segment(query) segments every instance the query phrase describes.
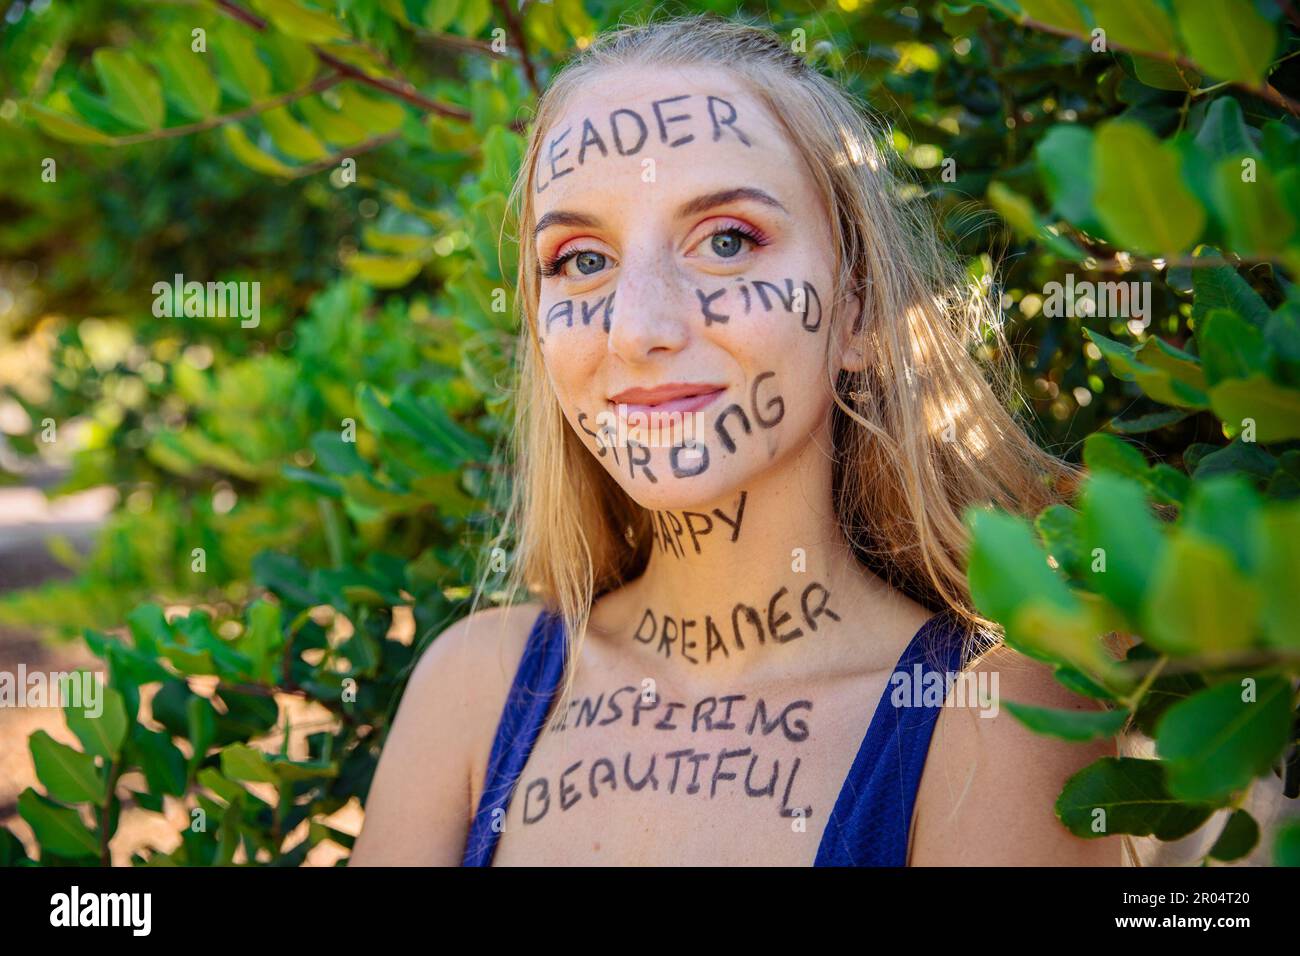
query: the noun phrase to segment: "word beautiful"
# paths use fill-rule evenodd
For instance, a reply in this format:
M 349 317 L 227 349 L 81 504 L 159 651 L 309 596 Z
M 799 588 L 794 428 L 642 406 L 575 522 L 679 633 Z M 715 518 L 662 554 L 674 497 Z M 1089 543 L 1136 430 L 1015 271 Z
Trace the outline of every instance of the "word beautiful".
M 155 298 L 152 308 L 153 316 L 163 318 L 214 318 L 239 317 L 241 328 L 256 328 L 260 323 L 260 281 L 214 282 L 185 281 L 183 274 L 176 274 L 172 284 L 161 280 L 151 287 Z
M 620 761 L 603 756 L 590 761 L 583 775 L 584 759 L 570 764 L 552 784 L 545 775 L 532 779 L 524 790 L 523 823 L 536 824 L 548 814 L 554 795 L 561 811 L 568 811 L 586 795 L 595 800 L 602 791 L 615 792 L 621 787 L 628 792 L 659 791 L 662 782 L 666 794 L 705 794 L 713 800 L 723 782 L 738 781 L 745 797 L 775 799 L 779 791 L 778 816 L 809 818 L 812 806 L 791 807 L 790 797 L 801 761 L 798 757 L 788 760 L 783 785 L 781 758 L 771 758 L 771 773 L 757 773 L 763 758 L 750 746 L 709 751 L 686 748 L 636 758 L 637 772 L 633 772 L 634 752 L 625 750 Z M 811 712 L 812 701 L 796 699 L 779 710 L 769 708 L 764 698 L 755 698 L 744 721 L 746 694 L 702 698 L 690 709 L 689 729 L 692 734 L 728 733 L 742 727 L 747 737 L 761 739 L 780 731 L 775 740 L 798 744 L 807 739 L 811 730 L 800 712 Z M 580 707 L 573 727 L 605 726 L 625 720 L 632 726 L 664 731 L 686 731 L 687 719 L 673 712 L 689 710 L 682 702 L 663 702 L 660 719 L 641 721 L 641 716 L 662 707 L 657 695 L 646 696 L 630 685 L 592 699 L 571 702 L 561 722 L 550 727 L 552 732 L 564 730 L 575 705 Z M 749 763 L 741 781 L 740 767 L 747 757 Z M 627 695 L 626 708 L 618 702 L 619 695 Z
M 744 621 L 759 644 L 764 644 L 769 636 L 775 644 L 787 643 L 804 635 L 805 631 L 798 627 L 781 630 L 792 618 L 790 611 L 778 610 L 778 605 L 791 591 L 783 587 L 771 595 L 767 603 L 766 630 L 763 615 L 755 608 L 742 602 L 737 603 L 731 611 L 731 627 L 732 641 L 738 651 L 746 650 L 741 626 Z M 690 639 L 690 630 L 699 624 L 697 619 L 678 618 L 665 614 L 659 619 L 651 608 L 647 608 L 633 638 L 670 658 L 675 644 L 678 654 L 692 664 L 701 663 L 700 658 L 691 655 L 691 650 L 700 646 L 701 641 Z M 826 605 L 831 593 L 819 582 L 812 582 L 803 589 L 800 599 L 803 620 L 810 632 L 816 632 L 818 618 L 824 615 L 837 622 L 841 620 L 840 616 Z M 703 627 L 704 663 L 710 662 L 715 653 L 729 658 L 730 650 L 712 616 L 705 614 Z M 811 603 L 815 593 L 816 605 Z
M 660 550 L 680 558 L 686 554 L 681 541 L 684 530 L 689 536 L 689 542 L 696 555 L 703 553 L 698 540 L 713 533 L 715 527 L 714 516 L 732 530 L 728 540 L 733 543 L 738 540 L 748 492 L 742 490 L 733 516 L 729 516 L 720 508 L 714 508 L 711 513 L 683 511 L 680 518 L 674 511 L 656 511 L 651 513 L 651 534 L 653 543 L 658 545 Z
M 704 473 L 710 466 L 710 447 L 700 439 L 692 439 L 672 446 L 669 450 L 669 462 L 674 478 L 690 478 Z M 785 405 L 779 393 L 760 405 L 758 393 L 761 385 L 777 373 L 766 370 L 755 377 L 750 390 L 750 408 L 753 419 L 763 429 L 773 429 L 784 417 Z M 735 453 L 737 445 L 727 425 L 729 417 L 735 416 L 747 436 L 753 431 L 750 417 L 740 404 L 732 403 L 722 410 L 714 421 L 714 427 L 727 453 Z M 650 467 L 651 447 L 627 436 L 623 443 L 630 478 L 636 479 L 638 467 L 652 484 L 659 480 Z M 620 464 L 618 445 L 607 440 L 610 433 L 608 429 L 593 430 L 585 425 L 590 416 L 580 410 L 577 415 L 578 426 L 595 441 L 597 455 L 602 458 L 612 452 L 616 466 Z
M 539 195 L 555 180 L 570 174 L 587 162 L 591 151 L 598 150 L 602 159 L 610 156 L 607 138 L 619 156 L 633 156 L 640 152 L 650 139 L 650 126 L 639 111 L 626 107 L 613 110 L 597 124 L 590 116 L 583 119 L 575 158 L 565 162 L 572 152 L 572 141 L 565 143 L 574 130 L 573 124 L 567 126 L 549 141 L 539 165 L 548 167 L 549 174 L 544 182 L 539 174 L 535 190 Z M 650 107 L 660 146 L 677 148 L 696 141 L 696 135 L 675 128 L 670 136 L 669 126 L 691 122 L 701 111 L 707 115 L 713 143 L 728 133 L 748 148 L 752 141 L 736 124 L 738 115 L 733 103 L 720 97 L 707 95 L 701 105 L 698 95 L 682 94 L 651 101 Z M 687 100 L 693 100 L 689 108 L 671 106 Z M 687 108 L 687 112 L 668 111 Z

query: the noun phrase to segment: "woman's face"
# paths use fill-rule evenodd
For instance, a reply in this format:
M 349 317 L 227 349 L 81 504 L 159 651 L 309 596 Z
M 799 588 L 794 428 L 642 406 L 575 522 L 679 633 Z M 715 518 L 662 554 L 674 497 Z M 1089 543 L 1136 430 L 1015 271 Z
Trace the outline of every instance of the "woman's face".
M 574 431 L 627 493 L 647 509 L 684 508 L 730 495 L 756 475 L 791 459 L 826 428 L 832 399 L 824 370 L 831 324 L 833 259 L 827 214 L 799 156 L 764 107 L 724 70 L 708 68 L 608 70 L 579 94 L 543 138 L 533 186 L 538 258 L 543 268 L 537 321 L 544 361 L 561 407 Z

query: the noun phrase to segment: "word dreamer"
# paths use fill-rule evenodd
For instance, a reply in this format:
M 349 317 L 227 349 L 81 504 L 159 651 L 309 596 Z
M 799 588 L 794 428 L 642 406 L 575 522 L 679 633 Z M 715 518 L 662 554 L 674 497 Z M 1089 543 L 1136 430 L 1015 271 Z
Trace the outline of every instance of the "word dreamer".
M 721 631 L 711 615 L 705 615 L 701 641 L 691 638 L 691 629 L 698 626 L 698 620 L 669 616 L 657 617 L 652 609 L 647 608 L 633 638 L 670 658 L 675 644 L 678 654 L 692 664 L 702 663 L 700 658 L 692 655 L 691 651 L 704 644 L 704 663 L 710 662 L 715 654 L 729 658 L 731 653 Z M 778 605 L 791 591 L 783 586 L 768 600 L 766 618 L 755 608 L 742 602 L 735 605 L 731 613 L 731 635 L 736 651 L 746 649 L 742 632 L 747 627 L 752 637 L 761 645 L 770 637 L 774 643 L 786 643 L 804 635 L 804 629 L 797 627 L 781 630 L 793 618 L 789 611 L 778 609 Z M 811 632 L 817 631 L 817 619 L 823 615 L 839 622 L 841 617 L 827 606 L 830 595 L 828 589 L 818 582 L 812 582 L 805 587 L 799 599 L 803 620 Z
M 538 166 L 549 166 L 549 176 L 544 182 L 539 175 L 535 190 L 539 195 L 553 181 L 573 172 L 587 162 L 597 149 L 603 159 L 609 156 L 609 144 L 621 156 L 633 156 L 640 152 L 650 138 L 650 125 L 639 111 L 625 107 L 612 110 L 598 125 L 588 116 L 582 122 L 574 157 L 573 140 L 566 141 L 574 131 L 573 124 L 567 126 L 548 142 L 544 158 Z M 683 94 L 651 101 L 651 111 L 658 143 L 669 148 L 677 148 L 697 140 L 695 134 L 669 127 L 692 120 L 694 113 L 680 111 L 688 107 L 671 105 L 699 97 Z M 736 124 L 738 114 L 732 102 L 708 94 L 702 107 L 709 120 L 712 142 L 718 142 L 726 132 L 748 147 L 752 141 Z M 701 108 L 697 102 L 694 107 L 697 111 Z

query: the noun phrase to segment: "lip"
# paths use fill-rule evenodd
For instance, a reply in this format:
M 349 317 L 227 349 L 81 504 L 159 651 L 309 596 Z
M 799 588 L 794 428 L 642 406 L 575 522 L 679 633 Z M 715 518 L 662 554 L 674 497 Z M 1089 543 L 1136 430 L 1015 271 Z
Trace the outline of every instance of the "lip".
M 635 388 L 625 390 L 609 397 L 609 404 L 614 407 L 623 406 L 627 413 L 687 413 L 701 410 L 717 399 L 726 390 L 728 386 L 706 383 L 671 383 L 651 389 Z

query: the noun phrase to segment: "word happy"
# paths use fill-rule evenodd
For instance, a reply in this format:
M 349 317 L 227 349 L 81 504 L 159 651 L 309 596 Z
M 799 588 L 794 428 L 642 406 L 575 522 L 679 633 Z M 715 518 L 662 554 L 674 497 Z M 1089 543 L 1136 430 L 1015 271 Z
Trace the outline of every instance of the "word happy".
M 651 122 L 657 134 L 657 143 L 670 148 L 677 148 L 695 141 L 695 134 L 669 128 L 681 123 L 688 123 L 701 112 L 707 115 L 713 143 L 719 141 L 725 133 L 733 136 L 748 148 L 752 141 L 736 124 L 738 114 L 733 104 L 719 96 L 707 95 L 701 105 L 698 95 L 683 94 L 651 101 L 650 120 L 632 108 L 617 108 L 597 122 L 589 117 L 582 121 L 581 130 L 573 140 L 567 139 L 575 132 L 572 123 L 548 141 L 543 164 L 549 167 L 549 177 L 534 188 L 539 195 L 551 182 L 573 172 L 584 165 L 598 150 L 602 158 L 608 158 L 611 144 L 618 156 L 634 156 L 650 141 Z M 688 100 L 695 101 L 689 106 L 673 106 Z
M 714 508 L 711 513 L 683 511 L 680 518 L 673 511 L 656 511 L 651 514 L 651 531 L 652 541 L 659 546 L 660 550 L 680 558 L 686 554 L 681 540 L 684 531 L 689 537 L 689 543 L 697 555 L 702 553 L 698 539 L 713 534 L 715 526 L 714 517 L 730 529 L 729 541 L 733 543 L 737 541 L 747 498 L 747 491 L 742 491 L 733 517 L 728 515 L 720 508 Z

